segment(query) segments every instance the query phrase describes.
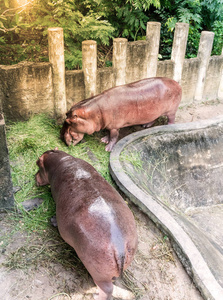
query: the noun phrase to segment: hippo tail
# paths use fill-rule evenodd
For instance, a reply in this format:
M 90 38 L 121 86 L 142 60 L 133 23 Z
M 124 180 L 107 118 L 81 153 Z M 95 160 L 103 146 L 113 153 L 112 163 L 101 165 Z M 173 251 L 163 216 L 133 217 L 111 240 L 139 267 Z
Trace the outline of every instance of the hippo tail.
M 120 278 L 121 276 L 122 278 L 124 270 L 125 258 L 125 253 L 115 253 L 115 257 L 117 266 L 118 268 Z

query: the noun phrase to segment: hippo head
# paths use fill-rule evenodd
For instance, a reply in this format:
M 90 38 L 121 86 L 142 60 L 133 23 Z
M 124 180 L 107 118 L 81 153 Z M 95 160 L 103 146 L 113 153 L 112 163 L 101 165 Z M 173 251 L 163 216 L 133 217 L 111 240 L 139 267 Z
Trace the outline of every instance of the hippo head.
M 44 163 L 44 158 L 45 152 L 36 162 L 37 166 L 38 164 L 39 169 L 40 170 L 36 173 L 35 178 L 37 186 L 41 186 L 49 184 L 48 176 L 45 170 Z
M 49 150 L 43 153 L 40 157 L 36 162 L 39 168 L 39 171 L 36 173 L 35 178 L 37 186 L 41 186 L 49 184 L 48 172 L 46 171 L 47 167 L 49 170 L 49 166 L 53 164 L 55 167 L 54 159 L 53 162 L 52 164 L 52 162 L 50 158 L 52 155 L 52 154 L 56 154 L 60 152 L 59 150 L 58 152 L 58 147 L 57 147 L 53 150 Z M 53 157 L 55 157 L 55 155 L 53 155 Z
M 84 135 L 86 123 L 84 119 L 85 115 L 84 111 L 81 109 L 76 110 L 72 108 L 66 114 L 67 117 L 63 124 L 60 134 L 62 140 L 69 146 L 72 144 L 75 145 L 82 140 Z
M 62 127 L 60 134 L 61 138 L 66 144 L 68 146 L 72 145 L 71 144 L 75 145 L 83 139 L 84 134 L 76 132 L 75 128 L 75 124 L 70 124 L 65 120 Z

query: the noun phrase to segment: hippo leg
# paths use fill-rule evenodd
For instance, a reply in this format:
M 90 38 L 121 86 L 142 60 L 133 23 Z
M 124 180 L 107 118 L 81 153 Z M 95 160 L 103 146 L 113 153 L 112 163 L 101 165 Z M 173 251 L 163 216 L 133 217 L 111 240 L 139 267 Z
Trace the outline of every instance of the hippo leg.
M 109 142 L 105 148 L 106 151 L 110 152 L 117 141 L 119 134 L 119 130 L 117 129 L 113 129 L 111 130 L 110 131 L 110 138 Z
M 112 296 L 113 289 L 113 285 L 112 282 L 101 282 L 101 281 L 99 282 L 95 281 L 96 286 L 97 285 L 99 293 L 96 297 L 95 300 L 110 300 Z
M 173 114 L 174 113 L 170 114 L 167 114 L 168 121 L 168 125 L 176 123 L 175 122 L 175 113 Z
M 152 126 L 155 122 L 155 120 L 153 121 L 142 125 L 143 128 L 148 128 Z

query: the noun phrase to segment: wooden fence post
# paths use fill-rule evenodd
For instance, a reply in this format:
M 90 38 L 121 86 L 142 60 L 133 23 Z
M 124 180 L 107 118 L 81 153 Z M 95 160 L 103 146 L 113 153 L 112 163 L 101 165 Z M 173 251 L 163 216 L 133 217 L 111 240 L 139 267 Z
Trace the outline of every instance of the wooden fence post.
M 60 124 L 65 116 L 67 109 L 66 97 L 65 76 L 65 70 L 64 51 L 64 47 L 63 28 L 49 28 L 48 31 L 49 54 L 49 60 L 52 66 L 53 82 L 54 95 L 55 107 L 55 116 Z
M 146 39 L 149 43 L 148 52 L 148 56 L 147 73 L 147 77 L 155 77 L 157 72 L 158 56 L 159 52 L 160 34 L 161 23 L 157 22 L 148 22 L 147 25 L 146 35 Z
M 173 44 L 172 48 L 171 59 L 174 63 L 174 70 L 173 79 L 180 83 L 182 74 L 183 65 L 185 57 L 187 41 L 189 28 L 189 24 L 185 23 L 176 23 L 174 37 Z
M 97 45 L 96 41 L 91 40 L 87 40 L 82 42 L 82 68 L 84 73 L 85 93 L 85 98 L 88 98 L 93 96 L 96 95 L 97 91 Z
M 198 75 L 197 82 L 194 99 L 196 101 L 201 101 L 202 99 L 204 88 L 207 70 L 211 54 L 214 36 L 214 32 L 203 31 L 201 34 L 200 40 L 198 53 L 199 65 Z
M 115 38 L 113 42 L 113 65 L 115 81 L 115 86 L 117 86 L 122 85 L 126 83 L 126 62 L 127 50 L 127 46 L 128 40 L 125 38 Z

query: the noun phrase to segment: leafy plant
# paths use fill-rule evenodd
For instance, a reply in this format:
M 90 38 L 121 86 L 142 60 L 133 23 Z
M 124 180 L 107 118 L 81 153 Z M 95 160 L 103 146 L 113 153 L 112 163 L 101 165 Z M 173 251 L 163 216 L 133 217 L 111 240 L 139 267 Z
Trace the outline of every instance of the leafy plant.
M 212 53 L 217 55 L 221 55 L 223 47 L 223 21 L 215 21 L 213 24 L 213 32 L 215 33 L 214 40 L 213 50 Z
M 85 0 L 81 1 L 73 0 L 31 0 L 22 5 L 18 5 L 18 0 L 5 0 L 0 2 L 0 64 L 7 64 L 16 63 L 23 60 L 40 61 L 44 61 L 48 59 L 47 52 L 48 45 L 47 38 L 47 28 L 60 26 L 64 29 L 65 49 L 65 64 L 68 69 L 81 68 L 82 62 L 81 44 L 83 40 L 92 39 L 96 40 L 100 48 L 106 45 L 111 47 L 111 39 L 114 37 L 125 37 L 131 40 L 145 39 L 146 30 L 146 23 L 149 21 L 158 21 L 162 23 L 161 30 L 160 52 L 162 59 L 166 59 L 170 58 L 172 47 L 174 29 L 176 22 L 185 22 L 189 24 L 189 33 L 187 47 L 186 57 L 192 57 L 197 55 L 201 30 L 208 30 L 214 31 L 215 35 L 214 41 L 213 54 L 221 54 L 222 43 L 223 0 L 178 0 L 174 1 L 168 0 Z M 106 63 L 106 58 L 102 66 L 111 65 L 111 59 Z
M 161 31 L 161 50 L 160 52 L 164 60 L 171 57 L 171 50 L 173 38 L 173 34 L 176 22 L 183 22 L 189 24 L 189 30 L 186 54 L 186 58 L 197 56 L 198 46 L 199 48 L 200 35 L 202 30 L 212 30 L 215 34 L 214 45 L 212 54 L 217 54 L 218 56 L 221 52 L 222 44 L 222 24 L 221 24 L 223 16 L 223 0 L 216 0 L 218 1 L 211 0 L 205 1 L 195 0 L 178 0 L 174 1 L 168 0 L 161 0 L 161 9 L 156 9 L 154 12 L 154 17 L 157 16 L 159 21 L 164 25 Z
M 24 59 L 33 60 L 40 54 L 40 47 L 47 45 L 47 28 L 61 26 L 64 30 L 65 48 L 66 68 L 81 67 L 81 41 L 89 39 L 94 39 L 100 44 L 104 44 L 108 45 L 114 29 L 106 19 L 103 19 L 103 13 L 93 11 L 92 7 L 97 1 L 85 1 L 79 4 L 79 1 L 59 0 L 55 1 L 37 0 L 30 1 L 21 11 L 21 6 L 16 8 L 15 3 L 10 3 L 12 7 L 7 9 L 8 0 L 0 6 L 1 52 L 6 54 L 12 49 L 9 60 L 14 57 L 13 61 L 17 62 Z M 17 51 L 12 51 L 16 41 L 19 46 Z M 2 59 L 0 63 L 4 63 Z
M 223 0 L 208 0 L 206 1 L 202 1 L 201 3 L 202 7 L 203 25 L 204 29 L 212 31 L 215 33 L 214 40 L 214 42 L 212 54 L 220 55 L 222 50 L 223 44 Z
M 204 29 L 211 30 L 212 30 L 214 25 L 215 21 L 223 21 L 223 0 L 205 0 L 201 1 L 202 13 L 203 22 L 204 26 Z

